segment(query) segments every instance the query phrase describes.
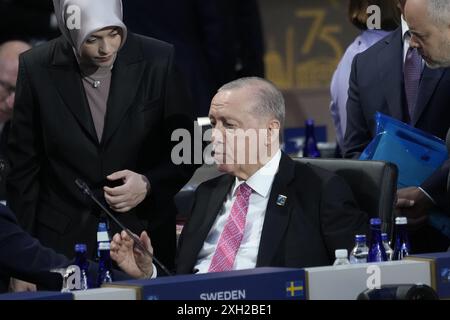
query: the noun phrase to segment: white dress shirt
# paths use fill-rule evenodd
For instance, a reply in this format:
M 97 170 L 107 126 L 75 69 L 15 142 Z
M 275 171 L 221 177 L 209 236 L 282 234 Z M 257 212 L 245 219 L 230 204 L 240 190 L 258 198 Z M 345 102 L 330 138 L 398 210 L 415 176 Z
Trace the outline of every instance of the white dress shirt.
M 199 254 L 195 268 L 200 273 L 207 273 L 217 246 L 220 237 L 231 211 L 234 202 L 236 198 L 236 192 L 239 185 L 246 182 L 251 187 L 253 191 L 250 197 L 244 233 L 240 247 L 237 253 L 235 261 L 233 266 L 233 270 L 251 269 L 256 266 L 257 257 L 266 210 L 269 199 L 273 181 L 278 170 L 281 157 L 281 151 L 278 151 L 272 159 L 263 167 L 254 174 L 246 181 L 236 179 L 209 233 Z

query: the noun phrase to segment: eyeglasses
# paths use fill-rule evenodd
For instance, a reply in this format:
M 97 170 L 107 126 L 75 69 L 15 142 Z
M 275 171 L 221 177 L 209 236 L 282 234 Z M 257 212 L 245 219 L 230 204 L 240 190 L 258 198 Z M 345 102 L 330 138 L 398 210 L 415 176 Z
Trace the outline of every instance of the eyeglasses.
M 1 80 L 0 81 L 0 85 L 6 93 L 6 97 L 8 97 L 14 93 L 15 93 L 16 89 L 16 87 L 5 82 Z

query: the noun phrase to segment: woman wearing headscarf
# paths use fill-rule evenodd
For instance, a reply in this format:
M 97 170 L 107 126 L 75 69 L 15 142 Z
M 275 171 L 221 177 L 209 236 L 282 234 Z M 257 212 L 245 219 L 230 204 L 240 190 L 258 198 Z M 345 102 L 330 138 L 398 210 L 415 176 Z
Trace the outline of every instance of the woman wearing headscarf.
M 134 232 L 148 231 L 154 240 L 155 255 L 170 268 L 173 264 L 175 249 L 175 208 L 172 197 L 191 177 L 193 170 L 192 166 L 175 166 L 171 160 L 171 151 L 176 142 L 171 142 L 171 135 L 174 130 L 182 128 L 192 131 L 192 114 L 186 89 L 180 80 L 174 66 L 174 52 L 171 45 L 157 40 L 130 33 L 122 21 L 122 2 L 118 0 L 54 0 L 55 10 L 62 36 L 21 56 L 14 114 L 8 146 L 11 165 L 11 172 L 7 180 L 8 204 L 17 215 L 22 225 L 45 245 L 71 257 L 75 243 L 87 243 L 90 256 L 95 252 L 97 226 L 102 214 L 77 188 L 74 180 L 82 179 L 107 203 L 121 221 Z M 119 229 L 112 224 L 112 233 Z

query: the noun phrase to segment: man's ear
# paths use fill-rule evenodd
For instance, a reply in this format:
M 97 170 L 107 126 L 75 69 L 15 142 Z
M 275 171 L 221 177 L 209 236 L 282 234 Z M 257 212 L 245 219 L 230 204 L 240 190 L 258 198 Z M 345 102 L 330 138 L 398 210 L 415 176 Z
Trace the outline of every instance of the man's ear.
M 267 137 L 266 146 L 273 145 L 271 146 L 279 145 L 280 139 L 280 135 L 281 125 L 279 121 L 275 119 L 269 120 Z

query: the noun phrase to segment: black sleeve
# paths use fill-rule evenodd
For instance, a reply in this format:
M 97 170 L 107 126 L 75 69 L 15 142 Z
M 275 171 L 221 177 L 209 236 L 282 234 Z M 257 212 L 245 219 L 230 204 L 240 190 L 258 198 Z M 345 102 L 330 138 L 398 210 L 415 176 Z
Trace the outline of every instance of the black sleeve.
M 368 215 L 359 209 L 355 199 L 351 190 L 347 183 L 339 176 L 334 175 L 325 182 L 322 192 L 321 207 L 320 217 L 321 221 L 322 232 L 330 258 L 334 258 L 336 249 L 346 249 L 350 252 L 354 244 L 354 236 L 357 234 L 367 234 L 368 230 Z
M 62 278 L 60 274 L 50 272 L 50 270 L 58 268 L 64 268 L 74 264 L 74 260 L 70 260 L 64 256 L 57 253 L 49 248 L 42 246 L 40 242 L 31 236 L 19 226 L 13 213 L 6 207 L 0 205 L 0 275 L 16 278 L 32 283 L 37 284 L 40 289 L 53 290 L 60 290 L 62 286 Z M 118 270 L 113 270 L 113 277 L 114 281 L 120 281 L 132 279 L 131 277 Z M 91 278 L 96 280 L 98 268 L 97 262 L 90 261 L 89 268 L 89 273 Z
M 183 78 L 174 62 L 174 52 L 172 51 L 168 67 L 165 86 L 164 103 L 164 129 L 161 137 L 162 141 L 166 141 L 163 150 L 160 150 L 160 161 L 158 165 L 145 174 L 151 185 L 151 196 L 159 202 L 163 199 L 167 199 L 167 196 L 173 197 L 192 176 L 196 168 L 194 161 L 194 123 L 191 98 Z M 177 163 L 172 159 L 172 155 L 184 155 L 186 162 L 182 163 Z M 182 138 L 178 140 L 172 138 L 173 132 L 184 132 L 183 138 L 188 137 L 188 140 Z M 179 143 L 185 143 L 186 148 L 181 149 L 188 153 L 179 152 L 181 144 Z
M 49 270 L 67 266 L 70 262 L 65 256 L 58 254 L 54 251 L 41 245 L 39 241 L 27 233 L 18 225 L 14 214 L 5 207 L 0 205 L 0 273 L 6 275 L 29 282 L 38 284 L 48 288 L 55 287 L 48 284 L 57 280 L 58 276 L 50 274 Z M 61 282 L 58 286 L 61 287 Z
M 437 207 L 445 212 L 449 212 L 450 207 L 447 190 L 447 183 L 449 172 L 450 160 L 448 160 L 429 177 L 425 181 L 421 186 L 428 194 L 434 201 Z
M 364 149 L 370 142 L 372 138 L 368 125 L 365 119 L 360 100 L 359 94 L 358 77 L 358 73 L 357 69 L 358 65 L 358 55 L 356 55 L 352 64 L 349 86 L 347 105 L 347 125 L 344 139 L 343 152 L 345 158 L 358 158 Z
M 12 210 L 17 216 L 20 223 L 28 232 L 33 233 L 36 208 L 39 189 L 38 176 L 40 168 L 40 159 L 42 147 L 38 128 L 39 124 L 38 113 L 38 107 L 33 96 L 32 89 L 29 82 L 25 60 L 22 55 L 20 60 L 13 119 L 12 119 L 8 143 L 7 154 L 11 167 L 7 179 L 7 196 L 8 204 Z

